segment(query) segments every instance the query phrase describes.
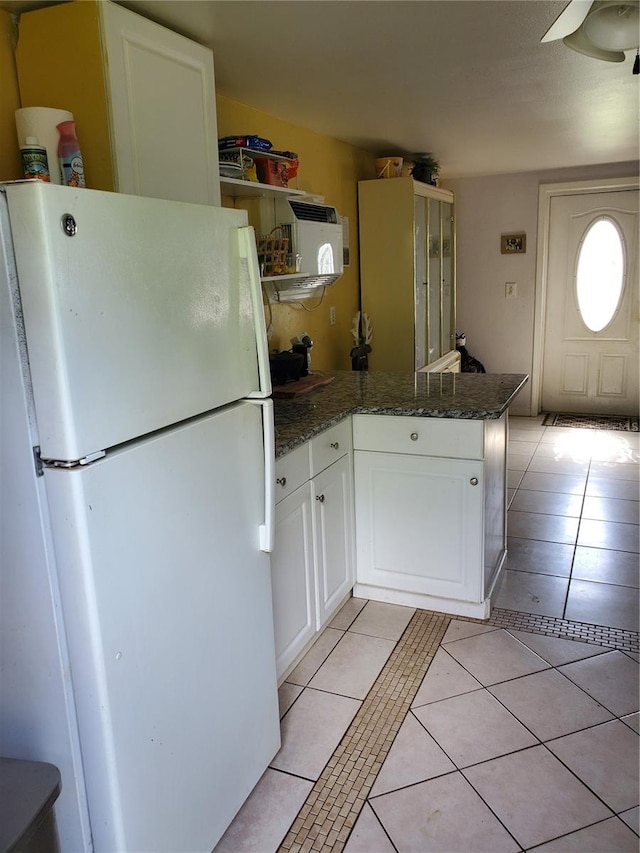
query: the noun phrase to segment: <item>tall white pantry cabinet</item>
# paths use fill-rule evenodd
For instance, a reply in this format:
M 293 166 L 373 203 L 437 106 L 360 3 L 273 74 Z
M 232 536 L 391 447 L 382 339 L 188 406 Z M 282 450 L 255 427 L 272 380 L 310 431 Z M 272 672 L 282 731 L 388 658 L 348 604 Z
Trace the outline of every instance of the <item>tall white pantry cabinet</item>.
M 16 54 L 22 106 L 46 106 L 69 110 L 73 113 L 89 188 L 204 204 L 220 205 L 220 194 L 213 56 L 211 50 L 108 0 L 81 0 L 22 13 L 20 21 L 20 34 Z

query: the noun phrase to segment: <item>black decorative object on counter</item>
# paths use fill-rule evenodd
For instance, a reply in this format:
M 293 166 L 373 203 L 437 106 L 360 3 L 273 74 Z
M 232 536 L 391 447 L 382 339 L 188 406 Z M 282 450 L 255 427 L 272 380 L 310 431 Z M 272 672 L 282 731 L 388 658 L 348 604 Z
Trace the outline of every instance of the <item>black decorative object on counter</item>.
M 487 373 L 483 364 L 469 353 L 466 347 L 466 336 L 464 332 L 460 332 L 456 334 L 456 350 L 460 353 L 461 361 L 461 372 L 470 373 Z
M 352 370 L 359 371 L 368 371 L 368 355 L 372 349 L 370 345 L 366 344 L 362 344 L 351 349 L 350 354 L 352 365 Z

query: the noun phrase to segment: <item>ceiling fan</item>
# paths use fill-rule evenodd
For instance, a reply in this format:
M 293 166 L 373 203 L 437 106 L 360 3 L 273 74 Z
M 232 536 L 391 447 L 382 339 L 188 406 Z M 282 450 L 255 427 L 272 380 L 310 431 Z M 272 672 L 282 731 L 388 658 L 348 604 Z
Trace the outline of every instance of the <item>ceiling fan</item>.
M 625 50 L 640 48 L 640 0 L 570 0 L 570 2 L 542 38 L 543 43 L 561 39 L 566 46 L 580 53 L 598 59 L 611 62 L 622 62 L 625 58 Z M 634 66 L 633 73 L 637 75 L 640 71 L 640 61 L 637 54 Z

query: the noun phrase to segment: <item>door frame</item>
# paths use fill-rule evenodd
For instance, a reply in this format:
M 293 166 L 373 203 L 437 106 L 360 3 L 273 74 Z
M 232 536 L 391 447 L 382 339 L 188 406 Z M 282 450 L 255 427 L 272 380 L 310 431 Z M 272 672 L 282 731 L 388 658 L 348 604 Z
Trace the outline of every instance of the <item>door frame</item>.
M 534 331 L 531 385 L 531 416 L 541 413 L 542 380 L 546 307 L 548 280 L 549 233 L 552 197 L 640 189 L 640 179 L 636 176 L 627 177 L 547 184 L 541 184 L 539 189 L 535 293 L 534 300 Z

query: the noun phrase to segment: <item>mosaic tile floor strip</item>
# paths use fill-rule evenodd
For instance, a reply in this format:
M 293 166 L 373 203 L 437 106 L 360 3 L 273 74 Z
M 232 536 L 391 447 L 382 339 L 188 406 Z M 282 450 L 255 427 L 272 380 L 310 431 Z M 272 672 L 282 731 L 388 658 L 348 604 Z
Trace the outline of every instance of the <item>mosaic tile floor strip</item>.
M 491 612 L 491 616 L 487 623 L 504 629 L 514 629 L 536 633 L 541 633 L 549 636 L 598 644 L 609 648 L 636 653 L 639 651 L 639 634 L 628 630 L 572 621 L 550 616 L 546 616 L 515 611 L 493 608 Z
M 362 808 L 430 664 L 452 617 L 419 609 L 414 615 L 335 752 L 324 769 L 279 849 L 288 853 L 315 851 L 341 851 Z
M 639 423 L 638 418 L 630 417 L 602 416 L 563 414 L 550 413 L 545 416 L 541 426 L 599 429 L 638 432 L 639 428 Z

